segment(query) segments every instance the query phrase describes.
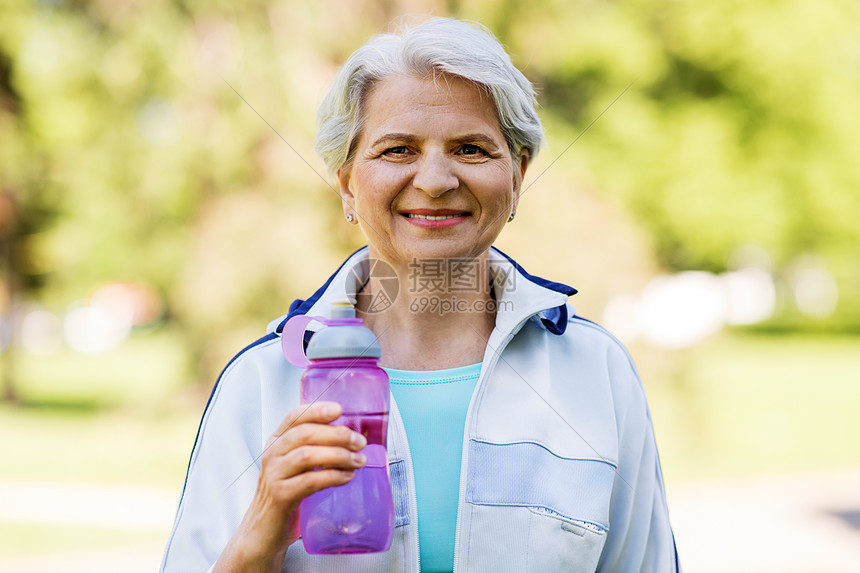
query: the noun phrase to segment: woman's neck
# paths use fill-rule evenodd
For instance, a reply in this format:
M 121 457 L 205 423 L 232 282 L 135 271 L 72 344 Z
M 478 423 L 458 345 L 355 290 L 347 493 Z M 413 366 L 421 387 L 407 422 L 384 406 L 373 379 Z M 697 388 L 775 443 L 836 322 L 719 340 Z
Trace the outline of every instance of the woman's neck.
M 374 332 L 379 340 L 382 350 L 381 365 L 407 370 L 435 370 L 468 365 L 482 361 L 489 337 L 494 327 L 496 313 L 489 280 L 488 257 L 486 253 L 477 259 L 436 259 L 416 260 L 404 268 L 394 269 L 399 281 L 399 294 L 389 305 L 377 303 L 370 309 L 370 301 L 378 301 L 380 281 L 370 279 L 360 293 L 357 313 Z

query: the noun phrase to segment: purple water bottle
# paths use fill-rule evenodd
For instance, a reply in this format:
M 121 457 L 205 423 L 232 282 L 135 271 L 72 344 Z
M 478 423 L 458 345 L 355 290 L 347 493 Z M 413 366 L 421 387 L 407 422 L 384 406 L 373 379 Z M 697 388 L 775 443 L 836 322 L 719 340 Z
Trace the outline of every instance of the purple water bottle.
M 295 335 L 314 319 L 327 325 L 312 337 L 307 350 L 306 368 L 301 380 L 301 402 L 306 405 L 320 400 L 339 402 L 343 414 L 331 424 L 344 425 L 367 438 L 367 446 L 361 451 L 367 458 L 365 466 L 356 470 L 351 482 L 314 493 L 301 502 L 299 512 L 300 529 L 305 549 L 309 554 L 350 554 L 386 551 L 390 547 L 394 529 L 394 507 L 387 460 L 386 443 L 389 406 L 389 382 L 387 374 L 378 364 L 381 349 L 375 336 L 356 315 L 350 301 L 335 301 L 332 306 L 331 319 L 302 316 L 293 317 L 285 326 L 282 338 L 285 356 L 293 363 L 298 362 L 295 344 L 299 343 L 298 354 L 301 354 L 301 337 Z

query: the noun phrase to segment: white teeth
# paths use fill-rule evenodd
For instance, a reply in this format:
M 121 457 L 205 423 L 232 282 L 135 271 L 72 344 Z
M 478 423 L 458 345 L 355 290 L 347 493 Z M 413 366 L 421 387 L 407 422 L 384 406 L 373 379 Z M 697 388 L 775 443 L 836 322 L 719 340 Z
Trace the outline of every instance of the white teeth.
M 413 218 L 424 219 L 434 221 L 444 220 L 459 217 L 463 215 L 447 215 L 441 216 L 423 215 L 411 213 L 406 214 L 409 218 Z

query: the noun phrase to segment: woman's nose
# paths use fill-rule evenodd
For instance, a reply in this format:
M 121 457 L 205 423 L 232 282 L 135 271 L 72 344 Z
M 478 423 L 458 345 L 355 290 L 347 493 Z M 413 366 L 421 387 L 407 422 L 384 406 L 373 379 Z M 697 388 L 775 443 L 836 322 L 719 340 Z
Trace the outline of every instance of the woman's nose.
M 414 177 L 413 182 L 414 187 L 428 195 L 435 198 L 439 197 L 449 191 L 459 188 L 459 179 L 452 170 L 448 159 L 441 154 L 428 154 L 419 161 L 417 167 L 417 171 Z

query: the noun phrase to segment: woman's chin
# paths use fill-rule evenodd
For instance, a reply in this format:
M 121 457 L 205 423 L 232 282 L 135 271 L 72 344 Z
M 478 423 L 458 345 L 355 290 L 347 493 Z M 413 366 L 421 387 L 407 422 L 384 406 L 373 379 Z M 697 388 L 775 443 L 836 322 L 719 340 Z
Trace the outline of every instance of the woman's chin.
M 402 246 L 407 248 L 398 249 L 400 252 L 400 258 L 407 264 L 415 260 L 450 259 L 471 259 L 476 257 L 486 251 L 489 246 L 483 247 L 479 247 L 473 244 L 466 244 L 441 240 L 435 240 L 433 241 L 423 241 L 417 245 Z

